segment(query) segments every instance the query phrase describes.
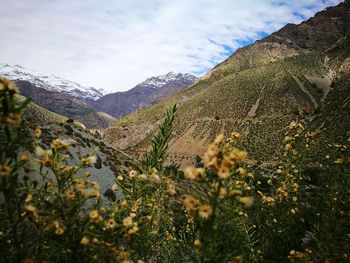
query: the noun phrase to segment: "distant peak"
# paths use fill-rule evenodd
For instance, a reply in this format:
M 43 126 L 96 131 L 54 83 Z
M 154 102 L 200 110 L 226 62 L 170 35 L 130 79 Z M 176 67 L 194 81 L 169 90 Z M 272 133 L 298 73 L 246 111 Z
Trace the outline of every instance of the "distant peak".
M 176 74 L 172 71 L 171 71 L 166 74 L 164 75 L 178 75 Z M 181 74 L 180 72 L 179 74 Z
M 34 85 L 34 86 L 48 90 L 59 92 L 66 93 L 79 98 L 90 100 L 95 100 L 103 96 L 105 93 L 103 90 L 90 87 L 85 87 L 75 82 L 53 75 L 43 75 L 33 70 L 29 70 L 21 65 L 12 65 L 0 63 L 0 75 L 16 81 L 18 80 L 27 81 Z
M 171 71 L 167 73 L 162 75 L 155 76 L 148 78 L 143 82 L 137 85 L 136 87 L 142 87 L 146 86 L 152 88 L 159 88 L 167 84 L 175 82 L 181 82 L 179 81 L 192 83 L 197 80 L 197 77 L 187 73 L 176 73 L 172 71 Z

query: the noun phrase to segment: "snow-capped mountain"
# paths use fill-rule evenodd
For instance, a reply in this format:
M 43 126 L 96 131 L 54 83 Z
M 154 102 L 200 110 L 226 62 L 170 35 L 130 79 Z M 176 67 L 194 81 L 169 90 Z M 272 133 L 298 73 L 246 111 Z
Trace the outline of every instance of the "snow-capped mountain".
M 20 80 L 27 81 L 37 87 L 52 91 L 65 93 L 70 95 L 76 97 L 86 100 L 96 100 L 106 94 L 103 89 L 96 89 L 92 87 L 84 87 L 77 83 L 52 75 L 43 75 L 35 71 L 27 69 L 19 65 L 11 65 L 0 63 L 0 75 L 12 80 Z
M 151 77 L 147 79 L 143 82 L 134 87 L 136 88 L 141 87 L 155 88 L 159 88 L 174 82 L 179 82 L 192 83 L 196 81 L 197 79 L 196 77 L 190 74 L 184 73 L 186 74 L 180 73 L 169 72 L 169 73 L 163 75 Z
M 108 113 L 116 118 L 120 118 L 133 111 L 143 108 L 148 107 L 153 104 L 165 99 L 183 89 L 193 84 L 198 79 L 194 76 L 189 74 L 176 73 L 171 72 L 160 76 L 151 77 L 127 91 L 108 94 L 97 100 L 92 104 L 96 110 Z

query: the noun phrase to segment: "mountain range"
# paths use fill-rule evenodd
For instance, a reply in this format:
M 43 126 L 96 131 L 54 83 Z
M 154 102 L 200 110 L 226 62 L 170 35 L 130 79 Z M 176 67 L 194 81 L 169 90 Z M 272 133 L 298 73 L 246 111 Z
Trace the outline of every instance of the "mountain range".
M 227 59 L 212 69 L 195 83 L 167 99 L 148 108 L 129 114 L 106 130 L 104 139 L 115 146 L 131 153 L 141 154 L 148 149 L 152 137 L 156 131 L 160 120 L 164 118 L 164 111 L 177 102 L 179 109 L 173 135 L 169 148 L 171 162 L 187 165 L 193 162 L 195 154 L 203 154 L 210 142 L 221 132 L 228 134 L 237 130 L 241 135 L 241 146 L 251 152 L 251 158 L 269 161 L 277 157 L 281 150 L 278 146 L 283 141 L 285 129 L 292 120 L 302 121 L 318 138 L 310 149 L 310 154 L 316 156 L 322 155 L 329 141 L 344 141 L 350 134 L 350 1 L 347 0 L 337 6 L 326 9 L 298 25 L 288 24 L 278 31 L 252 44 L 238 49 Z
M 104 95 L 106 92 L 102 89 L 88 88 L 74 82 L 55 76 L 46 76 L 25 68 L 19 65 L 0 64 L 0 75 L 16 81 L 22 95 L 29 97 L 37 104 L 51 111 L 70 118 L 79 121 L 89 128 L 105 128 L 116 121 L 116 118 L 120 118 L 133 111 L 150 106 L 150 105 L 166 98 L 183 88 L 193 84 L 197 78 L 189 74 L 185 74 L 169 72 L 168 74 L 154 77 L 150 77 L 130 90 L 125 92 L 120 92 Z
M 143 82 L 137 85 L 133 88 L 127 91 L 108 94 L 90 103 L 96 110 L 105 112 L 119 119 L 123 117 L 129 113 L 139 109 L 148 107 L 153 104 L 155 104 L 174 94 L 184 88 L 193 84 L 197 79 L 194 75 L 169 72 L 168 74 L 148 78 Z
M 109 115 L 105 113 L 97 111 L 87 103 L 87 101 L 81 98 L 75 97 L 65 92 L 54 91 L 38 87 L 34 84 L 28 81 L 22 80 L 16 80 L 16 83 L 22 95 L 30 98 L 36 103 L 44 108 L 48 110 L 56 113 L 70 118 L 78 121 L 82 123 L 89 128 L 104 128 L 108 126 L 116 121 L 116 119 Z
M 12 65 L 0 63 L 0 74 L 5 77 L 12 80 L 17 80 L 26 81 L 32 84 L 33 86 L 51 91 L 56 92 L 64 93 L 84 100 L 96 100 L 101 97 L 107 93 L 102 89 L 96 89 L 92 87 L 85 87 L 75 82 L 59 77 L 52 75 L 44 75 L 32 70 L 27 69 L 20 65 Z

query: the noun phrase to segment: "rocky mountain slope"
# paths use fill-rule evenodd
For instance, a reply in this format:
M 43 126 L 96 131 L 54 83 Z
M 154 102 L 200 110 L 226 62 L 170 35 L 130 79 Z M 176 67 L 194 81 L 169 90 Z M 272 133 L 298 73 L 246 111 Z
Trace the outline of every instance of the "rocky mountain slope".
M 23 113 L 24 127 L 32 133 L 36 127 L 42 129 L 42 139 L 47 145 L 51 143 L 52 139 L 58 138 L 71 141 L 72 143 L 71 147 L 69 147 L 69 151 L 78 163 L 79 156 L 91 154 L 98 147 L 96 154 L 97 160 L 94 166 L 88 169 L 91 173 L 91 179 L 98 182 L 101 188 L 101 192 L 102 194 L 112 187 L 115 182 L 115 176 L 128 174 L 131 169 L 135 169 L 137 166 L 137 161 L 121 151 L 115 149 L 109 145 L 98 139 L 92 134 L 80 123 L 76 121 L 72 122 L 67 118 L 58 114 L 49 111 L 32 102 L 25 109 Z M 28 141 L 28 145 L 24 145 L 29 149 L 32 147 L 32 143 Z M 40 178 L 31 178 L 31 180 L 40 180 Z M 24 96 L 20 96 L 19 99 L 23 100 Z
M 149 107 L 149 106 L 167 98 L 182 89 L 194 83 L 197 78 L 189 74 L 185 74 L 169 72 L 168 74 L 149 78 L 126 92 L 119 92 L 111 94 L 108 94 L 91 103 L 94 108 L 99 111 L 105 112 L 117 118 L 120 118 L 133 111 L 143 108 Z
M 185 165 L 193 162 L 195 154 L 202 154 L 216 135 L 222 132 L 229 134 L 233 131 L 238 131 L 242 136 L 241 145 L 251 153 L 251 158 L 257 157 L 261 160 L 271 160 L 281 151 L 279 147 L 283 140 L 286 126 L 293 120 L 300 120 L 315 133 L 315 143 L 310 146 L 310 153 L 322 157 L 329 141 L 344 141 L 350 134 L 350 77 L 349 70 L 350 48 L 350 1 L 347 0 L 337 6 L 328 8 L 306 21 L 298 25 L 288 24 L 280 30 L 255 43 L 239 49 L 233 55 L 210 71 L 193 85 L 166 100 L 146 109 L 128 115 L 109 128 L 105 134 L 105 140 L 120 148 L 136 153 L 141 153 L 146 150 L 150 140 L 164 114 L 166 108 L 176 103 L 180 106 L 169 150 L 172 161 Z
M 87 100 L 96 100 L 104 95 L 106 93 L 101 89 L 96 89 L 92 87 L 84 87 L 77 83 L 52 75 L 42 75 L 35 71 L 27 69 L 19 65 L 11 65 L 0 63 L 0 75 L 12 80 L 20 80 L 29 82 L 36 87 L 51 91 L 63 93 L 82 99 Z
M 103 128 L 108 127 L 111 123 L 115 122 L 115 118 L 104 113 L 98 112 L 87 104 L 85 100 L 75 97 L 63 92 L 58 92 L 41 88 L 32 83 L 28 81 L 21 80 L 17 80 L 16 83 L 22 95 L 31 98 L 34 102 L 48 110 L 70 118 L 79 121 L 89 128 Z

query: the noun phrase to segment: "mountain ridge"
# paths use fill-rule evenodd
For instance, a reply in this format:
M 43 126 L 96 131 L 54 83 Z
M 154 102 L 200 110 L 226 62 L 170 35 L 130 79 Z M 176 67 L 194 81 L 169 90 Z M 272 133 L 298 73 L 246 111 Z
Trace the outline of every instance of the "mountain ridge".
M 78 98 L 69 94 L 62 92 L 53 91 L 38 87 L 32 83 L 26 80 L 17 80 L 16 83 L 22 95 L 32 99 L 35 103 L 44 108 L 48 110 L 75 120 L 79 121 L 89 128 L 105 128 L 115 121 L 113 117 L 102 114 L 98 112 L 89 105 L 87 103 L 84 99 Z
M 108 94 L 91 103 L 91 104 L 96 110 L 108 113 L 116 118 L 120 118 L 133 111 L 148 107 L 155 103 L 160 101 L 174 94 L 180 90 L 194 83 L 197 79 L 195 76 L 188 74 L 170 72 L 163 75 L 151 77 L 140 83 L 133 88 L 127 91 Z
M 20 80 L 27 81 L 36 86 L 44 89 L 56 92 L 61 92 L 81 99 L 88 100 L 96 100 L 101 97 L 106 93 L 103 89 L 96 89 L 92 87 L 85 87 L 75 82 L 53 75 L 43 75 L 33 70 L 27 69 L 20 65 L 12 65 L 0 63 L 0 74 L 9 79 L 14 80 Z

